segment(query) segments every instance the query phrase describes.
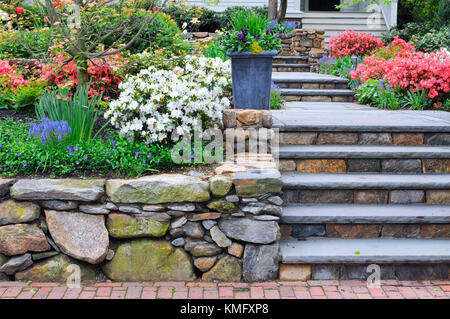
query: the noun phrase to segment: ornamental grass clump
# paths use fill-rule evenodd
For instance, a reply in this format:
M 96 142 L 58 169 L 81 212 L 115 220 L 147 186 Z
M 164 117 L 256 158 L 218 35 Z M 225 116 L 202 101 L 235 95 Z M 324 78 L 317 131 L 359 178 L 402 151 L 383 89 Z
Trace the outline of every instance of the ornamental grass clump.
M 223 49 L 228 52 L 251 52 L 255 54 L 271 50 L 279 50 L 281 43 L 281 34 L 279 34 L 272 28 L 270 23 L 267 19 L 266 15 L 254 12 L 240 11 L 231 17 L 231 29 L 221 37 L 220 42 Z
M 48 117 L 43 117 L 40 124 L 32 123 L 30 125 L 29 133 L 31 137 L 38 140 L 43 144 L 51 144 L 60 143 L 64 140 L 71 135 L 71 129 L 67 121 L 51 121 Z

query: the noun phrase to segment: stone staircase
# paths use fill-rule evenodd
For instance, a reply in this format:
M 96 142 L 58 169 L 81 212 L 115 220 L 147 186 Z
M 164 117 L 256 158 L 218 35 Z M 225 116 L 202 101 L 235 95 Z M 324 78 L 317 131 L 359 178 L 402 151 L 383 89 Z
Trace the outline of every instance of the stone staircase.
M 448 279 L 450 267 L 450 113 L 430 111 L 384 111 L 352 103 L 336 102 L 301 102 L 288 102 L 286 109 L 273 111 L 274 127 L 280 129 L 279 167 L 282 172 L 284 204 L 281 226 L 282 233 L 280 278 L 289 280 L 322 279 L 366 279 L 373 270 L 367 272 L 367 266 L 371 264 L 380 265 L 381 279 L 417 280 Z M 295 79 L 289 75 L 275 73 L 274 81 L 286 90 L 344 90 L 344 80 L 318 75 L 305 75 Z M 303 88 L 313 84 L 315 88 Z
M 296 101 L 327 102 L 350 102 L 353 100 L 354 92 L 348 89 L 348 80 L 338 77 L 328 75 L 309 72 L 295 72 L 273 72 L 272 79 L 275 84 L 280 87 L 282 94 L 287 102 Z M 276 70 L 280 70 L 279 66 Z

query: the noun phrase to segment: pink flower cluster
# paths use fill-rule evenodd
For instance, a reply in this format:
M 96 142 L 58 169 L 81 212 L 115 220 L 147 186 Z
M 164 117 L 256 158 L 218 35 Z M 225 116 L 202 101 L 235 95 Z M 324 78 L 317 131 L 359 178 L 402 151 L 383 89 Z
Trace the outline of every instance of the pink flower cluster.
M 89 79 L 92 83 L 89 94 L 91 95 L 103 92 L 104 97 L 108 99 L 108 97 L 105 91 L 114 91 L 118 89 L 118 85 L 122 80 L 124 76 L 124 72 L 119 67 L 126 65 L 126 61 L 120 54 L 115 54 L 101 59 L 99 58 L 88 62 L 88 71 Z M 61 66 L 61 64 L 67 59 L 59 52 L 53 59 L 56 65 L 47 64 L 42 66 L 42 76 L 51 83 L 63 88 L 74 88 L 78 85 L 77 68 L 76 63 L 73 61 Z
M 362 55 L 367 54 L 374 50 L 378 48 L 383 47 L 383 42 L 377 38 L 373 35 L 368 33 L 358 33 L 352 30 L 346 30 L 346 31 L 337 35 L 331 35 L 329 45 L 333 57 L 340 56 L 358 55 Z
M 3 86 L 12 89 L 16 88 L 21 85 L 28 85 L 29 83 L 28 81 L 24 80 L 23 76 L 19 73 L 17 71 L 15 67 L 11 66 L 9 62 L 4 60 L 0 60 L 0 81 L 2 85 Z
M 449 92 L 450 88 L 450 56 L 445 52 L 432 53 L 426 54 L 414 51 L 414 47 L 410 44 L 396 37 L 390 45 L 363 59 L 364 63 L 358 65 L 357 69 L 350 72 L 351 79 L 359 79 L 363 84 L 369 79 L 384 79 L 388 81 L 393 88 L 416 92 L 417 91 L 428 90 L 428 98 L 437 98 Z

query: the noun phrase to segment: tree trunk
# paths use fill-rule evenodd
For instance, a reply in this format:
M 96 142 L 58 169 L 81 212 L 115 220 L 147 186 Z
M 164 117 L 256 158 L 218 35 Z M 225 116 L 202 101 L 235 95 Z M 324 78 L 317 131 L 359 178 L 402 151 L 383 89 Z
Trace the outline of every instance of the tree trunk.
M 77 75 L 78 85 L 86 85 L 89 83 L 88 78 L 88 65 L 87 60 L 78 60 L 76 61 L 77 69 Z
M 271 21 L 276 19 L 277 17 L 278 4 L 278 0 L 269 0 L 268 3 L 268 19 Z
M 287 7 L 287 0 L 281 0 L 280 10 L 278 12 L 276 19 L 279 23 L 283 21 L 286 15 Z

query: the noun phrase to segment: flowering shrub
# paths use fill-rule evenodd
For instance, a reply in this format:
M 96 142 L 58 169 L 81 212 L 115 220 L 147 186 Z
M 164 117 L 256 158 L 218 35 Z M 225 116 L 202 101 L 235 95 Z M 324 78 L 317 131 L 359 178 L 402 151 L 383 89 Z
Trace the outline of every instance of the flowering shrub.
M 351 78 L 354 80 L 359 79 L 363 84 L 370 79 L 384 79 L 388 81 L 391 86 L 395 88 L 413 92 L 427 90 L 429 98 L 441 98 L 450 91 L 450 56 L 444 51 L 426 54 L 414 51 L 414 47 L 402 40 L 396 37 L 392 43 L 385 49 L 364 58 L 364 63 L 360 64 L 357 69 L 350 72 Z
M 24 85 L 28 84 L 28 82 L 24 80 L 21 74 L 17 72 L 15 68 L 14 67 L 10 65 L 9 61 L 4 61 L 0 60 L 0 86 L 4 87 L 5 88 L 15 88 L 19 86 L 20 85 Z
M 71 135 L 71 129 L 67 121 L 51 121 L 48 117 L 43 117 L 40 124 L 32 123 L 31 122 L 29 131 L 30 137 L 40 140 L 42 144 L 61 142 L 66 137 Z
M 194 56 L 186 56 L 184 68 L 178 66 L 171 70 L 158 69 L 152 66 L 143 70 L 135 76 L 129 76 L 119 86 L 121 92 L 119 98 L 111 102 L 109 108 L 105 113 L 105 118 L 111 119 L 111 123 L 124 135 L 131 141 L 135 138 L 142 139 L 147 143 L 151 143 L 169 139 L 170 134 L 173 130 L 180 135 L 191 132 L 198 123 L 199 116 L 207 128 L 218 124 L 221 119 L 222 109 L 229 105 L 229 99 L 225 96 L 229 93 L 231 86 L 231 66 L 229 61 L 224 62 L 218 58 L 214 59 Z M 174 141 L 178 140 L 174 136 Z
M 332 51 L 332 57 L 340 56 L 359 55 L 363 55 L 383 46 L 383 42 L 377 38 L 373 35 L 368 33 L 358 33 L 352 30 L 346 30 L 346 31 L 337 35 L 331 35 L 330 38 L 329 47 Z
M 102 94 L 106 98 L 118 90 L 118 86 L 124 76 L 124 71 L 120 68 L 128 62 L 119 54 L 115 54 L 101 59 L 94 59 L 88 62 L 88 73 L 91 84 L 89 94 L 90 96 Z M 64 65 L 60 66 L 66 59 L 60 52 L 54 56 L 53 60 L 57 65 L 50 64 L 42 65 L 42 76 L 51 83 L 61 88 L 75 88 L 78 84 L 76 63 L 72 61 Z

